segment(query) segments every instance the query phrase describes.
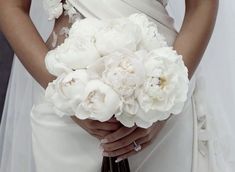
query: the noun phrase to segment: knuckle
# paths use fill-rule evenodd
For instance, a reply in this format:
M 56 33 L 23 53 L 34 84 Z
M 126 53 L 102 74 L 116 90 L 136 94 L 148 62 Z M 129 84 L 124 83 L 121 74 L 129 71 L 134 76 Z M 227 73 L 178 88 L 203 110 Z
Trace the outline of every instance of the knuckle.
M 90 129 L 89 132 L 91 135 L 96 135 L 96 134 L 95 130 Z

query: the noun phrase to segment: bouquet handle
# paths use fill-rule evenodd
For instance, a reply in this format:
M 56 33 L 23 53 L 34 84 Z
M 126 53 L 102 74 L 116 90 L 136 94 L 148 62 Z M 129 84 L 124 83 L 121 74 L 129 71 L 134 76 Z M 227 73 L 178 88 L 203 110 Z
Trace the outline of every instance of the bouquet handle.
M 130 172 L 130 169 L 128 159 L 123 160 L 117 163 L 115 162 L 117 158 L 115 157 L 103 157 L 102 167 L 101 168 L 101 172 Z

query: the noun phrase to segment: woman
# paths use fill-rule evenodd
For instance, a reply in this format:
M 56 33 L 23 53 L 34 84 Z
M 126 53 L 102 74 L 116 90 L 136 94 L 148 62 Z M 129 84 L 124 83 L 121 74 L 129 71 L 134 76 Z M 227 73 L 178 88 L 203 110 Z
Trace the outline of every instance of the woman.
M 138 128 L 129 128 L 122 127 L 115 121 L 110 121 L 105 123 L 95 122 L 88 120 L 82 121 L 74 118 L 74 121 L 67 119 L 65 120 L 57 119 L 53 115 L 53 122 L 50 124 L 47 123 L 49 115 L 41 119 L 41 109 L 36 109 L 32 116 L 34 149 L 35 160 L 38 171 L 74 171 L 79 168 L 82 171 L 98 171 L 102 151 L 97 148 L 101 144 L 95 137 L 101 139 L 104 156 L 117 156 L 121 159 L 134 155 L 130 159 L 130 164 L 133 171 L 156 171 L 156 169 L 167 172 L 172 170 L 185 172 L 197 170 L 197 136 L 193 135 L 193 125 L 196 125 L 195 114 L 193 110 L 195 104 L 190 94 L 188 104 L 180 116 L 169 119 L 167 123 L 158 123 L 146 130 Z M 161 31 L 167 39 L 168 43 L 174 47 L 184 57 L 184 61 L 189 70 L 189 77 L 191 78 L 206 48 L 214 26 L 218 4 L 217 0 L 185 0 L 186 10 L 184 21 L 180 31 L 177 36 L 170 18 L 164 8 L 166 2 L 161 0 L 157 1 L 142 0 L 130 1 L 113 1 L 104 3 L 91 0 L 82 1 L 70 0 L 71 4 L 83 15 L 86 17 L 93 15 L 99 18 L 106 18 L 129 15 L 133 12 L 142 12 L 146 13 L 155 20 Z M 35 28 L 28 15 L 30 4 L 30 0 L 10 0 L 6 1 L 0 0 L 0 26 L 24 66 L 39 84 L 45 89 L 47 84 L 55 78 L 47 72 L 44 63 L 44 58 L 48 50 L 52 48 L 53 33 L 45 45 Z M 1 165 L 1 170 L 5 172 L 15 171 L 30 172 L 34 171 L 33 162 L 25 165 L 24 159 L 15 157 L 11 152 L 7 153 L 3 151 L 2 154 L 3 159 Z M 39 87 L 27 88 L 21 85 L 21 88 L 16 87 L 20 93 L 25 89 L 29 92 L 33 93 L 32 97 L 23 96 L 23 101 L 28 102 L 22 105 L 29 107 L 23 107 L 30 109 L 32 104 L 36 104 L 42 95 L 41 90 Z M 62 27 L 69 26 L 68 17 L 61 16 L 55 23 L 54 32 L 59 33 Z M 27 130 L 20 131 L 12 129 L 15 133 L 11 134 L 14 138 L 21 137 L 17 140 L 28 140 L 29 138 L 23 139 L 31 134 L 29 127 Z M 133 146 L 133 140 L 145 148 L 142 152 L 137 152 L 130 150 Z M 11 109 L 11 103 L 17 104 L 11 100 L 12 88 L 9 88 L 8 96 L 9 98 L 6 109 Z M 31 146 L 24 156 L 29 160 L 32 159 L 30 152 Z M 29 121 L 18 121 L 14 126 L 31 123 Z M 203 168 L 208 170 L 206 158 L 201 158 L 204 164 Z M 59 35 L 57 45 L 63 41 L 64 37 Z M 12 74 L 21 72 L 15 68 Z M 193 91 L 194 83 L 192 79 L 191 91 Z M 8 141 L 10 145 L 19 143 Z M 1 127 L 7 130 L 9 125 Z M 33 103 L 26 100 L 33 98 Z M 27 75 L 25 79 L 32 80 Z M 123 148 L 120 143 L 125 143 Z M 178 155 L 177 159 L 173 156 Z M 88 160 L 89 165 L 85 164 Z M 23 115 L 29 115 L 29 112 Z

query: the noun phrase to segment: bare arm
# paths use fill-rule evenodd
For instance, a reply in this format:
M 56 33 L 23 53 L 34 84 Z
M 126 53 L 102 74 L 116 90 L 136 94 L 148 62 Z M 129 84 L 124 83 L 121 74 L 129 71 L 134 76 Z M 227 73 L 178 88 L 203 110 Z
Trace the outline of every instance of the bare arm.
M 30 73 L 40 84 L 42 87 L 46 88 L 47 85 L 54 77 L 47 72 L 44 62 L 44 58 L 48 50 L 46 45 L 37 31 L 31 20 L 29 16 L 29 11 L 31 3 L 31 0 L 0 0 L 0 28 L 8 40 L 10 44 L 19 58 L 22 63 L 25 67 Z
M 176 39 L 174 44 L 174 48 L 178 51 L 178 53 L 183 55 L 185 63 L 189 70 L 189 77 L 191 78 L 200 61 L 207 46 L 213 30 L 217 14 L 218 4 L 218 0 L 185 0 L 186 6 L 184 21 L 180 31 Z

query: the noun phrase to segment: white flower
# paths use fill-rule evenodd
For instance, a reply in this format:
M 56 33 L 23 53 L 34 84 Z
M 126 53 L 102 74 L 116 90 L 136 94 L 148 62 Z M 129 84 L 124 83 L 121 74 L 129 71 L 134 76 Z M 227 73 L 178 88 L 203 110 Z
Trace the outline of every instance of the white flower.
M 123 110 L 131 114 L 135 114 L 137 111 L 139 106 L 136 100 L 135 93 L 136 88 L 140 87 L 143 83 L 145 78 L 145 69 L 141 58 L 140 58 L 129 50 L 121 50 L 123 51 L 118 51 L 110 54 L 97 61 L 94 65 L 89 66 L 88 69 L 89 72 L 92 73 L 91 75 L 97 74 L 97 77 L 101 79 L 107 84 L 111 86 L 121 97 L 121 99 L 124 104 Z
M 87 40 L 82 38 L 78 40 L 67 38 L 64 43 L 59 46 L 55 49 L 48 53 L 45 59 L 46 66 L 49 72 L 54 75 L 57 76 L 61 75 L 62 73 L 67 72 L 72 70 L 83 69 L 94 62 L 100 57 L 97 51 L 92 42 L 90 42 Z
M 102 122 L 109 120 L 114 114 L 120 114 L 121 112 L 121 102 L 118 94 L 110 87 L 99 80 L 90 80 L 87 85 L 84 93 L 84 97 L 82 101 L 76 110 L 76 116 L 80 119 L 91 119 L 98 120 Z
M 107 84 L 108 84 L 113 87 L 116 92 L 125 97 L 129 97 L 133 94 L 135 89 L 141 85 L 144 81 L 145 75 L 145 70 L 142 59 L 140 58 L 134 53 L 128 50 L 122 49 L 124 50 L 117 51 L 108 55 L 97 61 L 92 65 L 88 66 L 88 70 L 92 72 L 97 73 L 102 80 Z
M 158 48 L 165 47 L 167 46 L 167 43 L 164 36 L 159 33 L 157 25 L 153 22 L 151 22 L 145 14 L 134 14 L 129 17 L 129 20 L 136 24 L 140 27 L 142 35 L 142 39 L 140 45 L 140 49 L 146 49 L 150 51 Z
M 171 113 L 176 114 L 181 112 L 185 102 L 187 98 L 188 86 L 189 82 L 188 78 L 187 69 L 184 64 L 181 56 L 179 56 L 171 47 L 167 47 L 152 51 L 149 55 L 149 59 L 145 62 L 146 74 L 146 78 L 145 82 L 143 86 L 139 91 L 138 96 L 138 101 L 141 107 L 145 113 L 140 113 L 138 114 L 141 119 L 146 120 L 146 119 L 152 121 L 163 120 L 162 117 L 167 118 Z M 157 115 L 151 115 L 155 113 Z
M 63 5 L 61 1 L 62 0 L 43 0 L 43 5 L 45 9 L 45 11 L 46 9 L 49 15 L 49 18 L 47 19 L 52 20 L 56 18 L 60 18 L 59 17 L 63 12 Z
M 70 116 L 74 115 L 74 110 L 78 105 L 81 101 L 84 96 L 84 91 L 89 78 L 87 73 L 86 70 L 78 70 L 72 72 L 68 74 L 63 74 L 47 86 L 45 97 L 47 101 L 52 103 L 54 105 L 54 109 L 56 113 L 60 116 L 64 116 L 66 115 Z
M 58 54 L 56 50 L 52 50 L 48 52 L 45 58 L 45 64 L 47 69 L 49 73 L 55 76 L 59 76 L 64 73 L 67 73 L 72 72 L 72 69 L 71 69 L 57 59 L 57 54 Z
M 136 51 L 136 50 L 141 38 L 141 31 L 139 27 L 135 24 L 124 18 L 122 19 L 118 19 L 107 21 L 107 26 L 101 29 L 96 35 L 96 46 L 101 55 L 106 55 L 117 50 L 124 48 L 128 49 L 132 51 Z
M 97 18 L 84 18 L 86 19 L 78 20 L 75 22 L 73 24 L 70 30 L 69 35 L 69 36 L 73 38 L 78 39 L 81 37 L 84 39 L 84 38 L 89 39 L 95 39 L 95 36 L 99 30 L 106 26 L 106 23 L 104 21 L 96 19 Z
M 129 114 L 125 112 L 123 112 L 123 113 L 119 115 L 115 115 L 116 119 L 122 123 L 123 125 L 130 128 L 135 126 L 135 125 L 142 128 L 149 128 L 153 123 L 154 122 L 145 121 L 140 118 L 136 115 Z

